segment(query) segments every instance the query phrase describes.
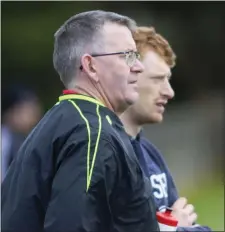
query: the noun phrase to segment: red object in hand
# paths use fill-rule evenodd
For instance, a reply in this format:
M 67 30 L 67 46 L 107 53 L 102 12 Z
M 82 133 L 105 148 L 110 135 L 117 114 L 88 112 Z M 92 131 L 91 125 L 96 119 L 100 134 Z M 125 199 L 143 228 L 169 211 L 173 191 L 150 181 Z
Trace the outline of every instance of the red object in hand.
M 157 212 L 156 214 L 160 230 L 161 231 L 176 231 L 177 227 L 178 221 L 177 219 L 173 217 L 171 213 L 173 211 L 169 208 L 167 208 L 165 212 Z

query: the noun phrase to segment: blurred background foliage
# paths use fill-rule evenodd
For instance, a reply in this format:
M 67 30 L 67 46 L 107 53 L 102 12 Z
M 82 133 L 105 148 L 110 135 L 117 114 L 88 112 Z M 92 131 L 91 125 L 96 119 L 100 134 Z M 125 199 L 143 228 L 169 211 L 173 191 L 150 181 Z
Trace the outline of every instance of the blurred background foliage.
M 2 60 L 1 64 L 2 90 L 13 83 L 25 83 L 31 86 L 38 93 L 45 110 L 49 109 L 56 101 L 63 87 L 52 65 L 53 39 L 54 34 L 61 24 L 71 16 L 82 11 L 97 9 L 108 10 L 127 15 L 134 18 L 139 25 L 155 26 L 156 30 L 168 39 L 178 58 L 177 65 L 173 71 L 172 84 L 177 95 L 168 107 L 167 120 L 160 126 L 147 127 L 146 132 L 148 137 L 152 139 L 163 151 L 174 175 L 181 193 L 189 198 L 196 205 L 200 223 L 209 225 L 215 230 L 224 230 L 224 140 L 224 130 L 223 109 L 225 70 L 225 2 L 118 2 L 114 1 L 70 2 L 9 2 L 1 1 L 1 54 Z M 188 135 L 182 141 L 183 146 L 178 149 L 177 139 L 181 138 L 179 133 Z M 202 127 L 195 126 L 187 132 L 185 125 L 193 125 L 198 119 Z M 193 168 L 195 163 L 196 157 L 200 157 L 197 168 Z M 193 179 L 190 173 L 195 173 Z M 176 161 L 178 156 L 181 161 Z
M 176 90 L 176 101 L 194 98 L 196 94 L 200 94 L 206 89 L 216 88 L 221 89 L 224 82 L 225 38 L 225 32 L 224 28 L 225 22 L 223 2 L 203 2 L 199 3 L 191 2 L 168 2 L 164 3 L 146 2 L 87 2 L 2 2 L 2 82 L 3 86 L 7 83 L 14 81 L 14 78 L 34 85 L 45 103 L 48 107 L 52 105 L 53 96 L 57 96 L 61 90 L 62 86 L 57 75 L 54 71 L 52 65 L 53 35 L 60 25 L 72 15 L 85 10 L 100 9 L 115 11 L 135 18 L 140 25 L 152 25 L 169 40 L 178 57 L 177 66 L 174 70 L 173 77 L 173 85 Z M 50 88 L 52 93 L 49 97 L 49 88 L 54 82 L 54 88 Z M 44 90 L 43 85 L 47 87 Z

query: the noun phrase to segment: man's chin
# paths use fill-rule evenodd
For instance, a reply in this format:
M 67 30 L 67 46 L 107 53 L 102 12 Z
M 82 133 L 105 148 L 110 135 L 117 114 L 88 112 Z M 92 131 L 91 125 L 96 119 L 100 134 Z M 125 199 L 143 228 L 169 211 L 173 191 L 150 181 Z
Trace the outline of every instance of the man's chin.
M 127 103 L 128 105 L 132 105 L 139 99 L 139 95 L 138 92 L 133 92 L 135 93 L 130 94 L 130 96 L 126 98 Z
M 161 114 L 155 114 L 150 117 L 149 118 L 149 123 L 153 124 L 156 123 L 161 123 L 163 120 L 163 115 Z

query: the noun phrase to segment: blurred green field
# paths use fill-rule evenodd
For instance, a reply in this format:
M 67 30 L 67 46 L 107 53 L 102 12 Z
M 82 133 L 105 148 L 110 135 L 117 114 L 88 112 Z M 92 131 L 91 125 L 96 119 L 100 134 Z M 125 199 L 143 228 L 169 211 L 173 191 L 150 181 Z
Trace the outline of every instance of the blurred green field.
M 206 225 L 210 227 L 213 231 L 224 231 L 224 183 L 220 182 L 220 183 L 213 182 L 212 184 L 205 184 L 199 189 L 192 191 L 185 195 L 188 197 L 189 202 L 193 204 L 195 207 L 196 211 L 198 215 L 198 220 L 197 222 L 202 225 Z

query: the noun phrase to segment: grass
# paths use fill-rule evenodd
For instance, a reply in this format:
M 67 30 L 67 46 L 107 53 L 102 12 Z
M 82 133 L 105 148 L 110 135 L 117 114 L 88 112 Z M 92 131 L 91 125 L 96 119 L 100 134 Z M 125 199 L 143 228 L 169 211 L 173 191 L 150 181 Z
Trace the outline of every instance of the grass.
M 213 182 L 213 183 L 205 185 L 196 191 L 192 191 L 188 193 L 188 201 L 194 205 L 195 207 L 196 212 L 198 215 L 198 220 L 197 222 L 202 225 L 206 225 L 210 227 L 213 231 L 224 231 L 224 185 L 223 183 Z

